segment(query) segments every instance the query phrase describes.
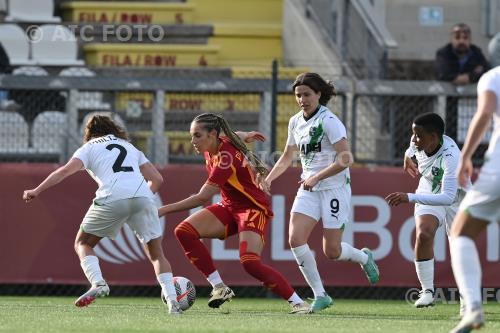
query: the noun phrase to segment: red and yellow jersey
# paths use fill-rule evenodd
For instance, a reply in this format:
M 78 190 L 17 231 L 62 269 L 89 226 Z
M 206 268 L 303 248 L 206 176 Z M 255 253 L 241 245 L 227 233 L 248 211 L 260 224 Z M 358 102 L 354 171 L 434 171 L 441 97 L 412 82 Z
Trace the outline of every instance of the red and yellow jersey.
M 259 188 L 255 178 L 255 174 L 246 158 L 230 141 L 227 137 L 220 137 L 221 143 L 219 146 L 217 154 L 211 155 L 206 151 L 204 155 L 206 162 L 206 167 L 209 174 L 209 177 L 206 183 L 221 188 L 222 204 L 237 208 L 252 207 L 256 207 L 263 211 L 268 216 L 273 216 L 269 196 Z

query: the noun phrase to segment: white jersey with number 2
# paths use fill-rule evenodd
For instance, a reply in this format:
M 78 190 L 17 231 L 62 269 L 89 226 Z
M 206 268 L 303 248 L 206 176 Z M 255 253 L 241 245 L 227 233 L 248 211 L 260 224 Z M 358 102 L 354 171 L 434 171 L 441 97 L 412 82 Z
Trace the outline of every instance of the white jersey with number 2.
M 138 197 L 152 197 L 153 195 L 147 183 L 139 169 L 139 166 L 149 162 L 142 152 L 135 148 L 132 144 L 125 140 L 118 138 L 113 135 L 109 135 L 92 139 L 86 143 L 73 154 L 73 158 L 79 158 L 83 163 L 85 168 L 90 175 L 98 183 L 98 188 L 94 202 L 101 205 L 107 203 L 123 199 Z

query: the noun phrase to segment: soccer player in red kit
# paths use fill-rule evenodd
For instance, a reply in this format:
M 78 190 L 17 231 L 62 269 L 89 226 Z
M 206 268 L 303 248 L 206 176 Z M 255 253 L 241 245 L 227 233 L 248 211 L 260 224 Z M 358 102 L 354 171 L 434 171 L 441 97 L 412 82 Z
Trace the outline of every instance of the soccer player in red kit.
M 206 113 L 196 117 L 190 126 L 191 141 L 196 151 L 204 154 L 209 177 L 198 193 L 178 202 L 166 205 L 159 209 L 160 216 L 201 206 L 220 192 L 222 200 L 218 203 L 207 207 L 190 216 L 176 227 L 175 234 L 189 260 L 203 273 L 213 288 L 208 304 L 211 308 L 216 308 L 233 297 L 234 293 L 223 281 L 214 264 L 207 249 L 200 239 L 205 238 L 225 239 L 232 235 L 239 234 L 239 243 L 240 261 L 246 272 L 263 283 L 268 288 L 281 297 L 289 302 L 292 308 L 291 314 L 305 314 L 310 312 L 310 306 L 299 297 L 281 274 L 273 268 L 262 263 L 260 258 L 264 245 L 265 230 L 273 216 L 268 195 L 260 189 L 256 180 L 257 173 L 264 178 L 268 170 L 262 163 L 246 146 L 242 138 L 247 142 L 264 139 L 260 133 L 233 132 L 224 118 L 216 114 Z M 222 131 L 226 136 L 220 136 Z

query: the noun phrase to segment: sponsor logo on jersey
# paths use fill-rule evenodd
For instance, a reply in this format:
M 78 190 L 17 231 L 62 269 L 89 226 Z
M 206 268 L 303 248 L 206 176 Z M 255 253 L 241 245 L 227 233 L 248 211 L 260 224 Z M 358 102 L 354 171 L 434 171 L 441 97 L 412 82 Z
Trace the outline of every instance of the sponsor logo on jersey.
M 321 142 L 315 142 L 317 143 L 302 144 L 300 148 L 300 150 L 303 155 L 307 155 L 312 152 L 321 152 Z

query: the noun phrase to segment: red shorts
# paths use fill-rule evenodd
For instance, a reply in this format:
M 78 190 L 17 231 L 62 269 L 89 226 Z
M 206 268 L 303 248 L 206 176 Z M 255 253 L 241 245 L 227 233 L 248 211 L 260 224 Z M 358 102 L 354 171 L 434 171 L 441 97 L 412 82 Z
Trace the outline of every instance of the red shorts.
M 261 210 L 257 208 L 234 208 L 226 206 L 221 203 L 217 203 L 205 208 L 213 214 L 222 222 L 225 227 L 225 235 L 223 239 L 243 231 L 251 231 L 255 232 L 261 236 L 263 240 L 269 223 L 273 217 L 268 216 Z

